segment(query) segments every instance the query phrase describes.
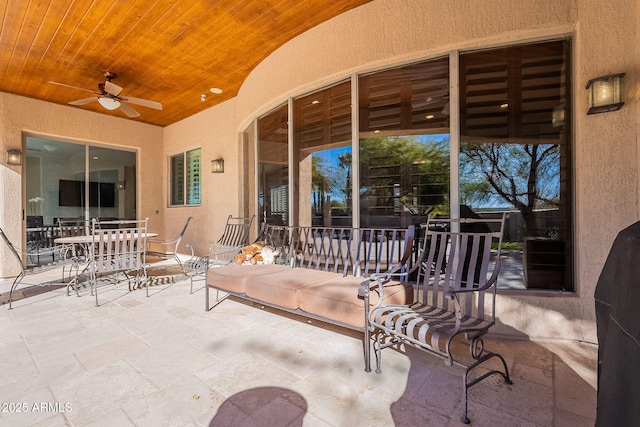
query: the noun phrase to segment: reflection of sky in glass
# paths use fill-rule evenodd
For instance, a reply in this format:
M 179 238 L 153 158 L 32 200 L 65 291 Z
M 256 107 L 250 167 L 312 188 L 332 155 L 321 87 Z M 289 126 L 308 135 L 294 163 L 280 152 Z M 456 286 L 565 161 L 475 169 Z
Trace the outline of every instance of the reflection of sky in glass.
M 351 146 L 346 146 L 318 151 L 312 153 L 312 159 L 318 162 L 318 166 L 323 173 L 323 176 L 329 180 L 332 184 L 327 192 L 333 201 L 346 203 L 347 175 L 351 177 L 351 164 L 347 167 L 341 166 L 340 158 L 352 152 Z M 313 202 L 313 193 L 312 200 Z

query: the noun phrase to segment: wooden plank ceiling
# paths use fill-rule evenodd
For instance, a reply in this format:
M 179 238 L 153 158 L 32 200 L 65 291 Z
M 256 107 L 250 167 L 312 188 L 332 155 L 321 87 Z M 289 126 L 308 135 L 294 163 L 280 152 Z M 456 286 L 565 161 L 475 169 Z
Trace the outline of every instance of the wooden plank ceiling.
M 160 102 L 163 107 L 161 111 L 129 103 L 141 115 L 132 119 L 159 126 L 167 126 L 235 96 L 249 72 L 278 47 L 307 30 L 346 11 L 367 3 L 372 0 L 119 0 L 40 0 L 0 1 L 0 91 L 65 105 L 72 101 L 97 96 L 82 90 L 47 83 L 53 81 L 98 92 L 98 84 L 105 82 L 104 72 L 117 73 L 113 83 L 123 88 L 121 95 Z M 108 111 L 97 102 L 89 102 L 81 106 L 73 107 L 126 118 L 122 110 Z M 221 94 L 210 93 L 210 87 L 223 89 Z M 203 93 L 207 95 L 205 102 L 200 101 Z

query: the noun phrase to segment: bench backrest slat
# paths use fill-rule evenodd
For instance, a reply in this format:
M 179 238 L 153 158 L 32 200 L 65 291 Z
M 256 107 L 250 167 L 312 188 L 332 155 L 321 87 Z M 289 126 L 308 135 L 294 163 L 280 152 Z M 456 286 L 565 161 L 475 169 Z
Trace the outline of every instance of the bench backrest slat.
M 258 239 L 280 251 L 277 261 L 293 267 L 311 269 L 361 277 L 368 277 L 375 273 L 384 272 L 392 266 L 409 260 L 412 249 L 414 229 L 412 225 L 409 229 L 363 228 L 329 227 L 278 226 L 266 224 Z

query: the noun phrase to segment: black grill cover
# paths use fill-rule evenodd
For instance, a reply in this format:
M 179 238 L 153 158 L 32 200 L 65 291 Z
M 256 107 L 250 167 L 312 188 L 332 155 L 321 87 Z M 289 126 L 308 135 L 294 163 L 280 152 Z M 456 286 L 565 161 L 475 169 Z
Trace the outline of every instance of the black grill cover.
M 598 281 L 595 292 L 595 302 L 598 343 L 598 381 L 596 426 L 606 427 L 613 426 L 640 426 L 640 221 L 619 232 L 614 242 Z

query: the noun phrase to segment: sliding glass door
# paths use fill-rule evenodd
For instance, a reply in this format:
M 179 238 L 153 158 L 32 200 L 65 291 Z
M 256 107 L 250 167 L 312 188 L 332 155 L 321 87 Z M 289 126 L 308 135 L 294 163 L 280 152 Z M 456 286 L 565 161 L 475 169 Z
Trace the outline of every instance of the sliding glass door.
M 91 146 L 86 144 L 65 142 L 28 136 L 26 140 L 26 169 L 24 173 L 26 197 L 25 213 L 27 250 L 32 250 L 53 245 L 59 220 L 102 218 L 115 219 L 136 219 L 136 177 L 137 161 L 135 152 L 104 147 Z

